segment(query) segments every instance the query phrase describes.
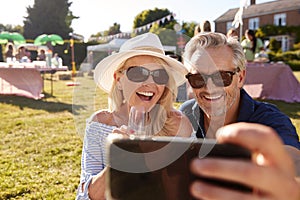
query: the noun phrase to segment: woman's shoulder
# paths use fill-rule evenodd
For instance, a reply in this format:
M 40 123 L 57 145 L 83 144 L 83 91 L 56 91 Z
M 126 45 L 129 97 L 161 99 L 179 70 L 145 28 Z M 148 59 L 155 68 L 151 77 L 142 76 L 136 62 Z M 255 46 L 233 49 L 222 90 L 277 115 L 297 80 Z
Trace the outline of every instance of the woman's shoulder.
M 102 110 L 95 113 L 88 119 L 87 120 L 85 132 L 86 137 L 91 138 L 100 137 L 98 136 L 103 137 L 107 136 L 107 134 L 111 132 L 115 127 L 114 125 L 110 123 L 110 118 L 111 112 L 107 111 L 102 111 Z
M 92 115 L 90 119 L 91 122 L 97 122 L 102 124 L 113 125 L 114 125 L 113 113 L 107 110 L 101 110 L 97 112 Z

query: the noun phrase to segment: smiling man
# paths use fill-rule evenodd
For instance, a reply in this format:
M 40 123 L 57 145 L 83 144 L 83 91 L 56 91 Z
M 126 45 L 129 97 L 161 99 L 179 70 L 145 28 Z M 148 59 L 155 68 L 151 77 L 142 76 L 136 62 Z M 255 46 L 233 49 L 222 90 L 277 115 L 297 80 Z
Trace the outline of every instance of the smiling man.
M 184 63 L 189 73 L 185 75 L 193 90 L 194 98 L 182 104 L 180 109 L 190 120 L 198 138 L 217 138 L 219 142 L 227 142 L 239 144 L 249 149 L 252 153 L 253 162 L 237 161 L 222 159 L 195 159 L 191 166 L 191 171 L 196 175 L 238 182 L 255 188 L 254 193 L 245 193 L 216 186 L 196 179 L 191 188 L 192 195 L 198 199 L 285 199 L 289 195 L 288 199 L 299 199 L 299 191 L 300 182 L 296 183 L 295 178 L 300 176 L 300 145 L 298 136 L 291 120 L 274 106 L 269 104 L 253 100 L 243 88 L 246 75 L 245 64 L 245 56 L 241 45 L 235 38 L 228 38 L 220 33 L 200 33 L 192 38 L 186 45 L 183 57 Z M 286 155 L 287 160 L 277 151 L 290 154 L 290 158 Z M 293 158 L 293 165 L 289 160 Z
M 261 124 L 274 128 L 278 134 L 286 145 L 293 146 L 300 149 L 299 139 L 295 128 L 288 117 L 281 112 L 273 105 L 253 100 L 246 92 L 243 87 L 246 76 L 245 57 L 242 47 L 238 41 L 234 38 L 226 38 L 226 36 L 220 33 L 202 33 L 193 37 L 186 46 L 183 57 L 185 66 L 189 72 L 186 77 L 193 90 L 194 98 L 183 103 L 180 109 L 189 119 L 192 123 L 195 131 L 198 138 L 215 138 L 215 133 L 220 127 L 237 122 L 248 122 Z

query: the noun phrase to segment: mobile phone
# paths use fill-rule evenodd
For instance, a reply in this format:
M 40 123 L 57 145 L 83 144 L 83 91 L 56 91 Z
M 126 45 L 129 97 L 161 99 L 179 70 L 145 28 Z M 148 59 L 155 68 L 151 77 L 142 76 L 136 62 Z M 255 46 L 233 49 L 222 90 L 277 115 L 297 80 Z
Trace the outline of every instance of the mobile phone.
M 190 172 L 190 162 L 193 158 L 200 157 L 218 157 L 230 159 L 241 159 L 250 161 L 251 157 L 251 153 L 245 148 L 232 144 L 217 144 L 216 140 L 208 139 L 202 139 L 175 137 L 133 137 L 129 138 L 117 137 L 112 136 L 107 139 L 107 160 L 108 168 L 106 180 L 107 193 L 106 194 L 107 199 L 114 200 L 135 200 L 139 199 L 148 200 L 188 200 L 193 199 L 189 192 L 189 188 L 192 181 L 199 178 L 212 184 L 216 184 L 220 186 L 251 193 L 252 189 L 241 184 L 219 180 L 201 177 L 197 177 Z

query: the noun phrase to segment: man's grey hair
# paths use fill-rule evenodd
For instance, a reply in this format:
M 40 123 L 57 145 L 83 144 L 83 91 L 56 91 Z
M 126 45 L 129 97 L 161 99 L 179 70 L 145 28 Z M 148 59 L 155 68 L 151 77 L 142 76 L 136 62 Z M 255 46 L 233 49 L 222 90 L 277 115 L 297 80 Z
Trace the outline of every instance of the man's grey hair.
M 200 49 L 214 48 L 218 48 L 223 46 L 227 46 L 228 47 L 232 50 L 233 54 L 233 64 L 238 68 L 241 70 L 245 70 L 246 66 L 245 65 L 245 55 L 242 47 L 240 43 L 237 39 L 236 37 L 231 37 L 227 38 L 224 34 L 215 32 L 206 32 L 204 33 L 200 33 L 196 35 L 186 44 L 185 49 L 183 56 L 184 61 L 185 61 L 189 62 L 196 51 Z

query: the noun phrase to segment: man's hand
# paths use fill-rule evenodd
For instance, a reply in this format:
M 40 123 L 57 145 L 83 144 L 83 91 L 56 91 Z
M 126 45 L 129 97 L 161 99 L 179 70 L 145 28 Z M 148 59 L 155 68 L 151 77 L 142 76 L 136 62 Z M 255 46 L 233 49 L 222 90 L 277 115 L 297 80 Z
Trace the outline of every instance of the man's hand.
M 241 199 L 245 200 L 256 199 L 273 199 L 280 200 L 284 199 L 295 200 L 300 200 L 300 182 L 296 180 L 296 173 L 294 164 L 292 159 L 275 131 L 267 126 L 250 123 L 236 123 L 224 127 L 219 130 L 217 134 L 217 140 L 221 143 L 232 143 L 243 146 L 252 152 L 253 162 L 235 160 L 221 159 L 195 159 L 191 164 L 191 172 L 197 175 L 214 178 L 219 178 L 244 184 L 254 189 L 252 193 L 245 193 L 211 185 L 199 180 L 195 181 L 191 186 L 191 194 L 198 199 L 218 199 L 226 200 Z

